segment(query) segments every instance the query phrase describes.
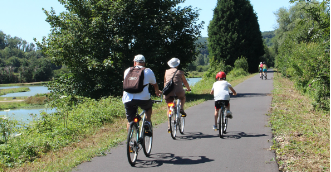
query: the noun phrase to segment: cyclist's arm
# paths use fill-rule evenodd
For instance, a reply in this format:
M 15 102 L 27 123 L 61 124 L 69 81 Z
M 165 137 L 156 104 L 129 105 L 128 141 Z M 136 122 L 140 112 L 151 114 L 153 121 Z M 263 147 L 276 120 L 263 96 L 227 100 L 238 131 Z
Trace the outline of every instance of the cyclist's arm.
M 213 88 L 210 93 L 212 96 L 214 92 Z
M 235 90 L 231 87 L 229 87 L 231 91 L 232 91 L 234 96 L 238 95 L 237 94 Z
M 155 94 L 159 97 L 162 93 L 161 89 L 160 91 L 157 83 L 153 84 L 150 85 L 153 85 L 155 92 Z
M 191 91 L 190 87 L 184 75 L 182 75 L 182 80 L 184 84 L 187 89 L 187 91 Z

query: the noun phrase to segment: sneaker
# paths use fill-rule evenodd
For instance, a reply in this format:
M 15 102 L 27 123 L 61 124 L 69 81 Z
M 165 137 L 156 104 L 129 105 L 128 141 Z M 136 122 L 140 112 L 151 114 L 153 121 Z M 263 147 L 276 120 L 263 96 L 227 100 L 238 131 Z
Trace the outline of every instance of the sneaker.
M 213 125 L 213 130 L 217 130 L 217 126 Z
M 232 112 L 228 110 L 227 113 L 226 117 L 230 119 L 232 119 L 233 118 L 232 113 Z
M 168 131 L 169 134 L 171 131 L 171 129 L 169 127 L 167 131 Z
M 180 109 L 180 113 L 183 114 L 180 116 L 185 117 L 186 117 L 187 114 L 185 113 L 183 109 Z
M 151 131 L 152 126 L 151 122 L 147 121 L 146 120 L 144 125 L 145 131 Z

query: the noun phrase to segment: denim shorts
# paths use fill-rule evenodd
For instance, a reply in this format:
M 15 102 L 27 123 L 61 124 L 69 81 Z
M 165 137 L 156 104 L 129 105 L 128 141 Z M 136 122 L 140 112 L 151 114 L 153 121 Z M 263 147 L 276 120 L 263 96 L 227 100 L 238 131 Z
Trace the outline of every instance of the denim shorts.
M 151 99 L 147 100 L 140 100 L 134 99 L 130 101 L 125 103 L 124 104 L 126 112 L 126 116 L 129 122 L 133 121 L 135 116 L 136 116 L 138 107 L 139 107 L 144 110 L 147 111 L 151 109 L 153 105 L 153 103 Z

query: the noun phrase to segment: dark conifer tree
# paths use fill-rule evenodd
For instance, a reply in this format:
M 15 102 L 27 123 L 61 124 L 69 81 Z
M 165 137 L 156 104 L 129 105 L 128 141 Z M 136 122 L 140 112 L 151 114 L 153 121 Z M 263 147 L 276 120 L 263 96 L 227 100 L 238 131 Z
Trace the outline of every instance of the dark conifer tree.
M 264 54 L 264 48 L 261 33 L 258 22 L 258 19 L 249 0 L 218 0 L 216 8 L 214 10 L 214 15 L 212 20 L 208 28 L 208 47 L 212 64 L 216 65 L 223 61 L 224 61 L 226 65 L 234 65 L 235 60 L 242 56 L 246 57 L 249 65 L 249 72 L 256 72 L 259 61 L 259 57 Z

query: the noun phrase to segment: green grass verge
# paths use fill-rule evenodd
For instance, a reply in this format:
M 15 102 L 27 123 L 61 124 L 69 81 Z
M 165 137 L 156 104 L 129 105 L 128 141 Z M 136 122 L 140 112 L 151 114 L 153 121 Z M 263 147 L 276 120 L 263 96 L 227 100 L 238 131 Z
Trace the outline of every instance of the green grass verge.
M 270 122 L 274 137 L 274 142 L 273 149 L 275 150 L 280 172 L 281 171 L 330 171 L 330 111 L 324 111 L 314 110 L 312 103 L 314 101 L 302 95 L 295 89 L 293 84 L 290 80 L 283 78 L 275 73 L 274 78 L 274 86 L 272 106 L 270 113 Z

